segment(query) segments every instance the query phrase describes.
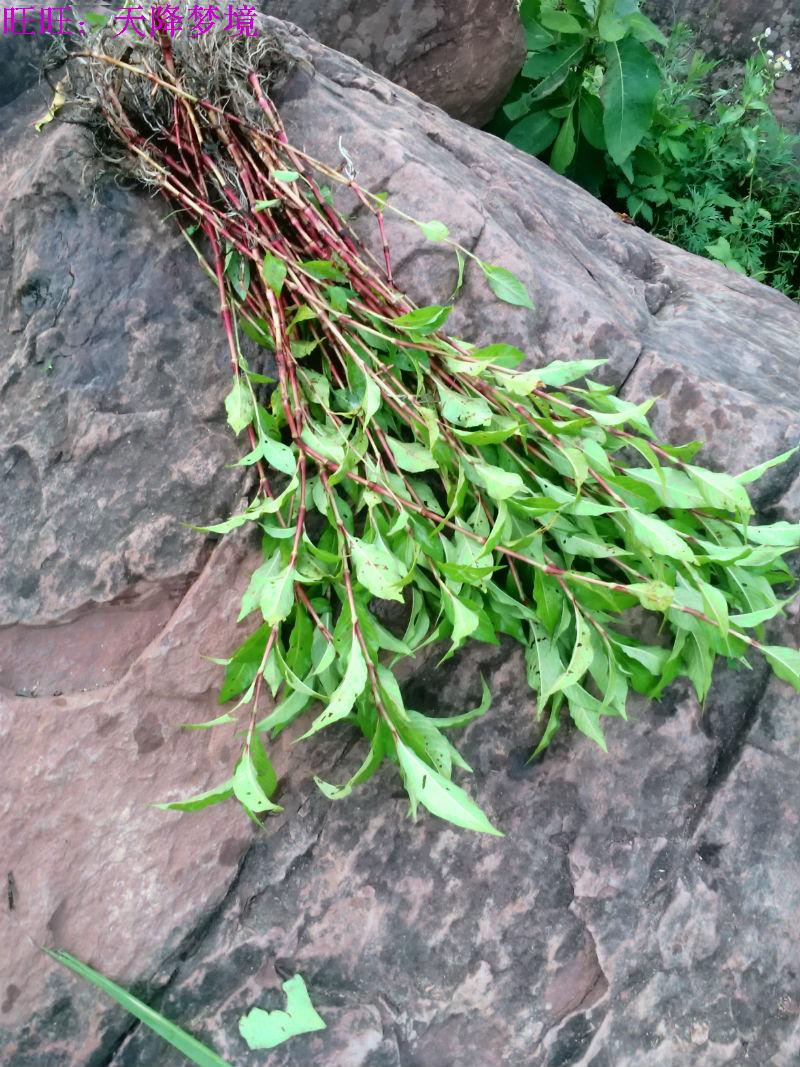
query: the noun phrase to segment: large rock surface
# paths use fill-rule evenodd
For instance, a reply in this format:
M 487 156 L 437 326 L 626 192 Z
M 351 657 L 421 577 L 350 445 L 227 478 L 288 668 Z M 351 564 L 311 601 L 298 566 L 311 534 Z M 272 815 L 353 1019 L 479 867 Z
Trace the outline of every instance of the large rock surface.
M 525 43 L 516 0 L 330 0 L 270 0 L 259 5 L 266 13 L 293 22 L 320 41 L 343 52 L 465 122 L 480 126 L 490 120 L 525 60 Z
M 257 0 L 255 6 L 269 15 L 293 22 L 318 40 L 354 58 L 467 123 L 482 126 L 493 116 L 525 59 L 525 43 L 516 0 L 313 0 Z M 0 107 L 38 79 L 37 63 L 47 40 L 38 34 L 0 35 Z M 92 9 L 115 13 L 122 9 L 113 4 L 95 3 Z M 32 14 L 27 25 L 38 26 Z M 39 0 L 32 7 L 46 6 Z
M 229 373 L 206 282 L 152 200 L 102 184 L 94 205 L 79 131 L 53 126 L 37 140 L 27 125 L 39 101 L 28 95 L 1 112 L 0 378 L 4 629 L 0 630 L 0 850 L 13 877 L 14 905 L 0 925 L 0 1059 L 10 1067 L 174 1067 L 185 1062 L 125 1015 L 42 957 L 29 939 L 66 948 L 134 988 L 242 1067 L 264 1063 L 239 1038 L 236 1018 L 251 1005 L 278 1006 L 281 977 L 301 971 L 329 1028 L 268 1053 L 270 1063 L 287 1067 L 473 1067 L 477 1062 L 544 1067 L 794 1067 L 800 1042 L 800 848 L 798 834 L 800 720 L 797 696 L 758 665 L 748 674 L 721 671 L 704 712 L 680 685 L 658 705 L 636 704 L 629 723 L 612 723 L 608 757 L 580 737 L 565 733 L 542 761 L 526 764 L 535 725 L 519 651 L 470 647 L 444 675 L 423 664 L 408 682 L 411 706 L 446 711 L 475 701 L 482 670 L 494 691 L 494 710 L 464 738 L 475 791 L 506 838 L 478 838 L 425 818 L 412 827 L 391 770 L 333 807 L 312 786 L 311 771 L 332 768 L 337 781 L 360 756 L 346 730 L 277 752 L 286 812 L 257 832 L 232 805 L 182 816 L 152 810 L 150 802 L 203 789 L 227 773 L 236 741 L 226 733 L 184 734 L 177 724 L 213 717 L 217 669 L 201 656 L 225 654 L 238 640 L 232 620 L 251 557 L 247 542 L 211 547 L 182 525 L 233 507 L 242 484 L 223 464 L 235 453 L 222 426 L 221 400 Z M 537 302 L 535 314 L 499 304 L 470 270 L 456 325 L 472 341 L 507 340 L 528 350 L 532 362 L 606 355 L 608 376 L 628 397 L 659 393 L 658 427 L 676 440 L 705 436 L 708 460 L 739 470 L 798 440 L 800 311 L 781 295 L 629 227 L 582 191 L 489 135 L 470 131 L 359 65 L 292 32 L 317 69 L 313 79 L 299 72 L 285 89 L 282 110 L 296 142 L 335 162 L 339 134 L 366 182 L 420 218 L 441 218 L 461 244 L 523 276 Z M 456 277 L 452 254 L 394 220 L 390 232 L 399 282 L 422 302 L 444 298 Z M 800 480 L 796 461 L 775 472 L 759 493 L 765 513 L 800 519 Z M 775 640 L 800 645 L 800 621 L 796 612 L 776 629 Z

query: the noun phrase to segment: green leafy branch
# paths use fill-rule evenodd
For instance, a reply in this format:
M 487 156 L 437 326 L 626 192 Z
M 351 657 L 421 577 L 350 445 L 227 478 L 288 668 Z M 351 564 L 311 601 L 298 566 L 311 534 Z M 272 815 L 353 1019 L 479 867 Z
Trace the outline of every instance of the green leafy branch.
M 538 754 L 566 719 L 605 749 L 603 718 L 625 716 L 629 690 L 655 697 L 677 676 L 688 676 L 703 701 L 717 656 L 748 668 L 748 653 L 761 652 L 779 676 L 800 688 L 800 652 L 763 643 L 763 625 L 783 610 L 775 590 L 792 580 L 783 556 L 800 545 L 800 525 L 754 525 L 746 485 L 788 454 L 734 477 L 695 464 L 697 444 L 675 447 L 655 441 L 646 416 L 652 401 L 634 405 L 590 377 L 602 361 L 555 362 L 541 369 L 523 369 L 524 353 L 508 343 L 476 347 L 445 332 L 452 304 L 415 307 L 394 285 L 383 221 L 387 201 L 292 146 L 267 91 L 271 67 L 247 40 L 219 38 L 217 66 L 228 78 L 216 102 L 204 97 L 202 71 L 191 50 L 173 56 L 167 41 L 143 43 L 137 66 L 118 57 L 119 45 L 101 30 L 82 60 L 84 107 L 104 122 L 136 176 L 163 191 L 204 269 L 216 284 L 233 377 L 225 405 L 231 429 L 248 443 L 240 464 L 255 474 L 249 507 L 203 530 L 219 536 L 249 525 L 261 537 L 262 557 L 244 593 L 238 621 L 258 620 L 251 634 L 227 662 L 220 700 L 237 702 L 230 712 L 192 728 L 232 728 L 243 741 L 232 777 L 213 790 L 163 807 L 191 811 L 234 797 L 255 821 L 276 811 L 277 776 L 264 743 L 303 718 L 302 741 L 327 728 L 356 727 L 367 741 L 363 763 L 345 783 L 315 779 L 325 796 L 340 801 L 388 760 L 401 774 L 414 815 L 420 806 L 462 828 L 499 833 L 469 795 L 452 780 L 454 768 L 470 770 L 448 735 L 488 709 L 488 690 L 478 709 L 445 719 L 407 706 L 393 668 L 433 647 L 447 660 L 470 639 L 497 644 L 504 634 L 520 644 L 544 729 Z M 318 176 L 345 186 L 375 214 L 383 245 L 383 264 L 369 256 Z M 478 262 L 496 296 L 520 307 L 532 306 L 526 288 L 508 270 Z M 241 349 L 243 335 L 274 360 L 276 380 L 262 374 Z M 659 617 L 659 635 L 649 642 L 638 636 L 642 611 Z M 434 241 L 450 240 L 445 224 L 412 220 Z M 109 92 L 108 66 L 126 69 L 128 80 Z M 455 245 L 461 274 L 466 251 Z

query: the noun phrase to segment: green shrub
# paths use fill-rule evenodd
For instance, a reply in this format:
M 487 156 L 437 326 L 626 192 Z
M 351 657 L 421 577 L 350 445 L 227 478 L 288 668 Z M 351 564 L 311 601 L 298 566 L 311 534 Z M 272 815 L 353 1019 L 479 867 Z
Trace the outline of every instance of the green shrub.
M 795 157 L 799 139 L 781 127 L 768 104 L 778 78 L 791 67 L 789 58 L 766 48 L 767 34 L 755 39 L 756 53 L 747 61 L 741 79 L 730 88 L 714 88 L 712 76 L 717 65 L 693 48 L 691 31 L 678 25 L 668 40 L 638 9 L 638 0 L 525 0 L 520 8 L 528 44 L 528 58 L 506 101 L 490 128 L 514 145 L 535 154 L 659 236 L 775 286 L 796 299 L 800 294 L 800 268 L 796 265 L 800 238 L 800 171 Z
M 623 166 L 651 126 L 662 76 L 655 56 L 646 44 L 667 45 L 665 36 L 639 9 L 638 0 L 522 0 L 520 11 L 526 35 L 529 56 L 491 128 L 513 144 L 533 154 L 545 156 L 557 172 L 587 173 L 607 156 L 612 166 Z

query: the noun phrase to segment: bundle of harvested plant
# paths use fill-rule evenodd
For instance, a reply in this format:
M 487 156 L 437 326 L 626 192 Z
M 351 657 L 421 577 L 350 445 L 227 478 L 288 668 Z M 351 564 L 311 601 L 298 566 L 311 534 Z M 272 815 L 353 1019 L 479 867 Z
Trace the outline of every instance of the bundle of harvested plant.
M 101 28 L 69 59 L 71 104 L 92 127 L 99 152 L 108 162 L 164 194 L 201 264 L 217 286 L 233 378 L 225 403 L 231 428 L 250 443 L 241 464 L 256 471 L 252 500 L 246 510 L 205 530 L 219 534 L 253 523 L 263 537 L 263 558 L 243 597 L 240 620 L 258 616 L 259 624 L 227 664 L 221 700 L 240 698 L 235 709 L 204 725 L 241 731 L 243 749 L 230 779 L 208 794 L 165 806 L 192 811 L 234 795 L 254 818 L 274 810 L 276 776 L 261 738 L 307 715 L 305 738 L 334 723 L 355 723 L 370 745 L 362 766 L 343 786 L 316 780 L 329 798 L 343 798 L 388 758 L 398 766 L 411 802 L 466 828 L 498 832 L 451 776 L 453 765 L 469 770 L 447 736 L 487 707 L 449 718 L 425 716 L 406 707 L 392 667 L 440 640 L 448 657 L 469 638 L 494 643 L 502 633 L 524 645 L 528 678 L 546 722 L 539 753 L 565 718 L 603 747 L 602 717 L 624 716 L 628 689 L 656 697 L 679 675 L 688 676 L 703 700 L 717 655 L 746 666 L 750 650 L 762 652 L 778 675 L 800 688 L 800 652 L 760 642 L 761 626 L 783 609 L 772 588 L 792 580 L 782 556 L 800 545 L 800 526 L 753 525 L 746 485 L 785 456 L 735 477 L 695 465 L 696 444 L 673 447 L 653 440 L 644 404 L 631 404 L 596 382 L 575 385 L 601 361 L 558 362 L 537 370 L 518 370 L 525 354 L 507 343 L 477 347 L 444 332 L 451 305 L 417 308 L 394 286 L 387 243 L 380 266 L 362 247 L 320 180 L 343 184 L 373 213 L 382 235 L 385 200 L 290 144 L 269 91 L 291 64 L 277 39 L 216 33 L 128 42 Z M 530 307 L 526 291 L 512 273 L 472 258 L 499 299 Z M 644 609 L 661 618 L 659 637 L 649 644 L 630 635 L 625 613 Z M 273 353 L 277 382 L 258 372 L 242 355 L 241 334 Z M 392 628 L 376 608 L 378 601 L 397 601 L 403 623 Z M 450 240 L 443 223 L 413 221 L 433 240 Z M 276 701 L 262 719 L 259 707 L 265 686 Z M 455 246 L 462 273 L 467 250 Z

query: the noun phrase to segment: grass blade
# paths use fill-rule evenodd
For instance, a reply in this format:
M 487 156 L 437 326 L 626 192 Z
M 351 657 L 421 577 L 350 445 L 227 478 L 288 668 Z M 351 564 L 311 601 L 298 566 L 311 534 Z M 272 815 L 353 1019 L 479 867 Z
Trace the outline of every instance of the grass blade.
M 233 1067 L 201 1042 L 124 989 L 100 973 L 67 952 L 43 949 L 49 956 L 109 996 L 199 1067 Z

